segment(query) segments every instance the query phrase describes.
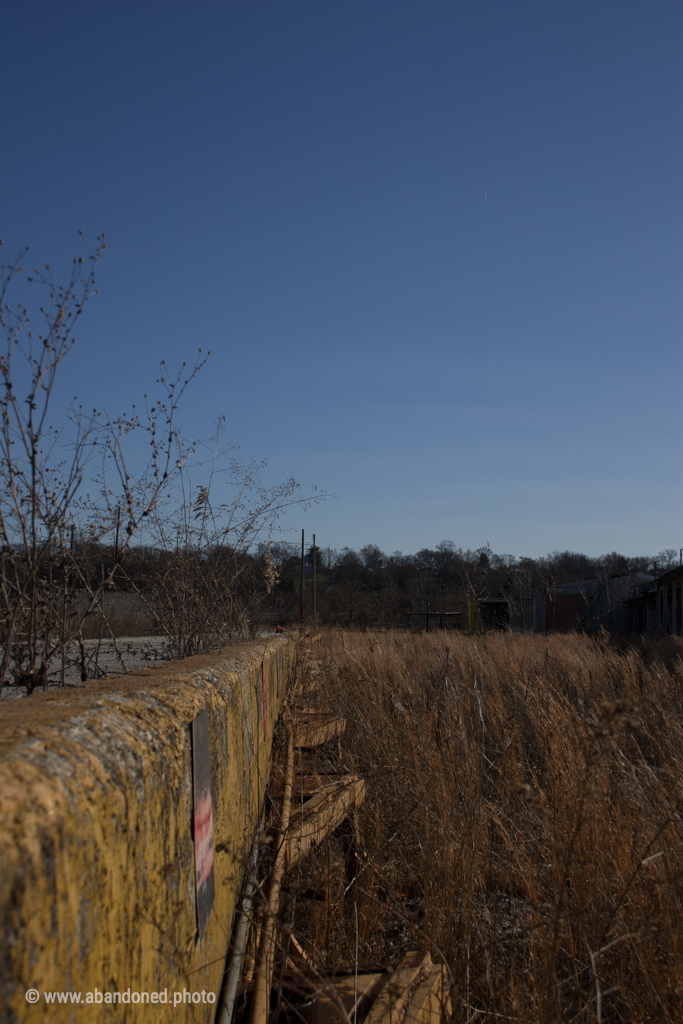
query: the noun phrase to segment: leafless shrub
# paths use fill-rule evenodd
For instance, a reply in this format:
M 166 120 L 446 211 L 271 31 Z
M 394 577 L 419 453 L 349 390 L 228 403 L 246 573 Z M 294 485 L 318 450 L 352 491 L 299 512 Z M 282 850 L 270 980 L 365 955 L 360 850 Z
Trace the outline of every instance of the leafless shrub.
M 145 530 L 159 557 L 141 584 L 129 575 L 129 583 L 142 594 L 160 633 L 166 636 L 170 653 L 175 657 L 190 656 L 234 641 L 252 638 L 260 628 L 263 602 L 277 581 L 277 571 L 267 543 L 265 559 L 253 557 L 260 538 L 268 537 L 279 516 L 290 506 L 305 508 L 327 497 L 314 489 L 308 496 L 301 496 L 299 484 L 292 478 L 272 487 L 263 486 L 259 478 L 264 464 L 238 459 L 234 447 L 223 442 L 224 420 L 220 418 L 214 438 L 194 443 L 187 459 L 183 450 L 178 453 L 178 486 L 168 499 L 156 503 Z
M 138 596 L 154 628 L 167 639 L 167 654 L 185 656 L 255 632 L 259 594 L 266 589 L 262 566 L 247 555 L 251 544 L 268 530 L 287 504 L 301 502 L 293 479 L 269 489 L 258 481 L 259 466 L 237 460 L 222 439 L 222 419 L 210 450 L 202 441 L 183 441 L 176 428 L 177 410 L 188 386 L 206 362 L 200 348 L 196 362 L 173 375 L 162 361 L 155 400 L 145 395 L 144 408 L 115 418 L 72 405 L 65 428 L 53 425 L 55 381 L 75 342 L 74 327 L 95 292 L 95 274 L 105 247 L 103 235 L 92 252 L 75 260 L 66 286 L 56 285 L 49 267 L 28 279 L 32 288 L 45 290 L 48 301 L 33 315 L 19 285 L 24 254 L 3 264 L 0 276 L 0 331 L 5 344 L 0 355 L 0 533 L 1 556 L 0 595 L 0 697 L 8 674 L 29 692 L 61 673 L 61 683 L 76 659 L 84 680 L 101 668 L 85 657 L 83 643 L 88 635 L 116 643 L 116 632 L 126 624 L 114 620 L 112 595 L 117 588 Z M 139 533 L 158 553 L 146 567 L 132 553 L 132 541 Z M 141 468 L 131 469 L 130 453 L 141 451 L 136 439 L 145 433 L 147 457 Z M 215 498 L 216 482 L 228 475 L 230 486 Z M 34 336 L 31 319 L 39 320 L 40 328 Z

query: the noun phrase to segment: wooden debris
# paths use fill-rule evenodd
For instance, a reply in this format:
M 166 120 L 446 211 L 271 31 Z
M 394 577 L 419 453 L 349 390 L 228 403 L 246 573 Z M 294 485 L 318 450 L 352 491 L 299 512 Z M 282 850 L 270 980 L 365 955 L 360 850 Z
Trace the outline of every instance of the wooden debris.
M 305 855 L 316 847 L 334 831 L 349 814 L 352 808 L 360 805 L 364 798 L 364 780 L 353 774 L 344 776 L 337 782 L 323 787 L 310 799 L 305 802 L 299 811 L 292 813 L 288 831 L 285 858 L 285 871 L 291 870 Z
M 347 773 L 339 772 L 331 772 L 321 773 L 312 771 L 295 774 L 292 789 L 292 801 L 303 800 L 311 797 L 324 788 L 350 778 Z M 274 772 L 270 785 L 270 793 L 272 797 L 277 798 L 281 797 L 283 791 L 284 777 L 281 772 Z
M 452 1016 L 452 1006 L 450 998 L 446 969 L 443 965 L 433 966 L 430 976 L 416 988 L 410 997 L 404 1024 L 439 1024 Z
M 407 954 L 390 977 L 371 1009 L 364 1024 L 402 1024 L 405 1017 L 412 993 L 431 975 L 432 963 L 429 953 L 415 951 Z
M 295 969 L 302 968 L 309 968 L 313 966 L 309 957 L 294 935 L 290 932 L 288 937 L 289 939 L 289 945 L 287 962 L 287 966 Z
M 298 973 L 285 983 L 289 990 L 305 997 L 309 992 L 313 998 L 302 1014 L 309 1024 L 346 1024 L 350 1021 L 365 1024 L 441 1024 L 450 1018 L 452 1011 L 448 990 L 446 969 L 442 966 L 433 966 L 429 955 L 421 952 L 410 952 L 395 970 L 375 968 L 373 973 L 362 967 L 359 974 L 350 969 L 341 974 Z
M 317 996 L 305 1015 L 310 1024 L 347 1024 L 347 1019 L 362 1021 L 366 1015 L 379 990 L 386 983 L 387 975 L 380 973 L 374 973 L 340 978 L 326 978 L 317 983 Z M 340 1003 L 346 1015 L 342 1015 Z
M 341 735 L 345 732 L 346 720 L 341 716 L 333 713 L 318 712 L 307 714 L 297 715 L 295 726 L 295 746 L 299 749 L 308 749 L 319 746 L 329 740 Z

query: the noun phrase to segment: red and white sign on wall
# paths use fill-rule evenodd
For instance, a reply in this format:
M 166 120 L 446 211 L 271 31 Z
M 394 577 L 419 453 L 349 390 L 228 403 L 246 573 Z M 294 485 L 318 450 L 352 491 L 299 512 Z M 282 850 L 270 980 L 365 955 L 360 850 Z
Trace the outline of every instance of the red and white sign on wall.
M 205 709 L 192 723 L 193 798 L 194 804 L 193 832 L 194 836 L 196 899 L 199 940 L 203 938 L 215 899 L 211 780 L 209 733 L 209 714 Z

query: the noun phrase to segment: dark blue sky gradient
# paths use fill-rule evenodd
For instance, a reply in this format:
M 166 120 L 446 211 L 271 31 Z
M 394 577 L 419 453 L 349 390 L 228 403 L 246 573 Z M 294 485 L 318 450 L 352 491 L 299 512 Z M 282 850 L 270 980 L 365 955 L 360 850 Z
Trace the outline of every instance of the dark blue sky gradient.
M 553 549 L 647 553 L 683 544 L 681 462 L 682 83 L 683 7 L 667 2 L 442 2 L 407 0 L 236 2 L 26 2 L 4 8 L 2 53 L 3 137 L 0 177 L 0 232 L 11 252 L 29 244 L 31 265 L 49 260 L 57 270 L 80 252 L 77 231 L 107 234 L 108 250 L 99 275 L 100 294 L 86 313 L 65 390 L 116 412 L 149 390 L 160 358 L 179 364 L 202 345 L 214 354 L 183 408 L 186 433 L 206 436 L 221 412 L 243 453 L 268 458 L 267 481 L 289 476 L 337 493 L 338 498 L 284 524 L 317 532 L 319 543 L 411 550 L 448 538 L 460 545 L 535 556 Z

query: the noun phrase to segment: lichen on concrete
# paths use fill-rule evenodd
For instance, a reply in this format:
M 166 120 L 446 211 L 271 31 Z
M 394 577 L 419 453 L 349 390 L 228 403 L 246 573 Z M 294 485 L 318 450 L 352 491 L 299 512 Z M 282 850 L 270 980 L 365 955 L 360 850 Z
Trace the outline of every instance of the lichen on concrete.
M 45 1005 L 44 991 L 122 991 L 194 990 L 218 993 L 236 897 L 263 795 L 279 702 L 276 680 L 287 678 L 294 643 L 280 636 L 61 692 L 52 691 L 3 704 L 0 715 L 0 909 L 3 925 L 0 959 L 0 1021 L 87 1020 L 212 1021 L 216 1004 L 110 1006 Z M 190 723 L 205 708 L 210 715 L 213 818 L 215 854 L 216 898 L 206 934 L 198 945 L 195 914 Z M 262 695 L 261 662 L 266 666 L 267 715 L 264 729 Z M 39 989 L 41 1000 L 31 1006 L 24 995 L 31 988 Z

